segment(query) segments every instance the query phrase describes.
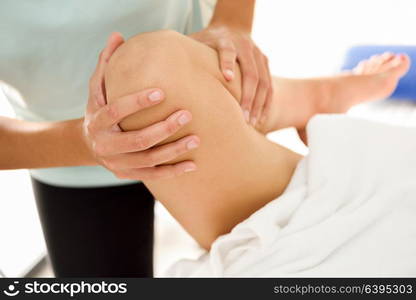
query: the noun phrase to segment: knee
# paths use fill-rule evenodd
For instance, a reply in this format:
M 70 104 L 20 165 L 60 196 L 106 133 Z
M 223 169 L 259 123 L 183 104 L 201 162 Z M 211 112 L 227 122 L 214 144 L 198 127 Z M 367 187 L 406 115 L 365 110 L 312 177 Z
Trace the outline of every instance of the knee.
M 150 108 L 146 109 L 146 113 L 138 112 L 126 118 L 120 125 L 124 130 L 133 130 L 142 128 L 151 124 L 156 120 L 161 120 L 163 119 L 178 109 L 189 109 L 189 100 L 183 97 L 178 97 L 178 89 L 183 90 L 187 83 L 191 82 L 191 77 L 193 65 L 188 54 L 189 44 L 188 38 L 176 32 L 169 30 L 162 30 L 162 31 L 140 34 L 128 40 L 115 51 L 107 66 L 105 74 L 105 80 L 107 99 L 109 103 L 121 97 L 130 94 L 149 88 L 159 88 L 164 91 L 166 99 L 162 103 Z
M 186 68 L 188 59 L 186 54 L 188 46 L 187 38 L 179 33 L 171 30 L 162 30 L 160 31 L 145 33 L 135 36 L 128 40 L 120 47 L 116 51 L 111 58 L 107 67 L 106 78 L 117 75 L 119 80 L 128 80 L 134 77 L 137 81 L 141 80 L 141 86 L 163 80 L 168 76 L 172 76 L 173 72 Z
M 217 80 L 239 101 L 241 96 L 241 77 L 239 68 L 236 64 L 236 76 L 232 82 L 226 81 L 219 68 L 219 62 L 217 52 L 211 48 L 184 35 L 172 30 L 160 30 L 160 31 L 145 33 L 134 36 L 123 44 L 112 56 L 108 65 L 107 72 L 117 76 L 119 80 L 128 81 L 132 77 L 136 78 L 136 83 L 140 81 L 140 86 L 145 87 L 158 87 L 163 88 L 163 85 L 174 88 L 178 88 L 178 83 L 182 86 L 187 86 L 187 78 L 193 75 L 202 73 L 207 74 Z M 139 86 L 135 85 L 136 91 Z M 134 91 L 125 91 L 126 93 Z
M 186 109 L 192 112 L 201 110 L 203 103 L 200 99 L 210 98 L 209 85 L 211 89 L 225 88 L 237 99 L 236 95 L 240 89 L 240 81 L 238 76 L 232 83 L 226 83 L 218 67 L 218 58 L 216 53 L 213 49 L 179 33 L 169 30 L 163 30 L 155 32 L 140 34 L 130 39 L 117 49 L 111 58 L 107 67 L 105 77 L 107 100 L 111 102 L 120 97 L 149 88 L 161 88 L 165 94 L 165 101 L 155 107 L 149 108 L 146 114 L 138 112 L 125 119 L 120 125 L 126 130 L 139 129 L 155 120 L 161 119 L 179 109 Z M 207 95 L 200 95 L 206 90 Z

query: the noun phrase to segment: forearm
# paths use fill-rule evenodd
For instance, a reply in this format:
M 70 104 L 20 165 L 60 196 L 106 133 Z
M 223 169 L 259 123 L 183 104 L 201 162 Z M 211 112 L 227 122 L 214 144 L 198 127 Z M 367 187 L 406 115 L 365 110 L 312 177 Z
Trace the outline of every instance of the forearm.
M 225 25 L 229 27 L 247 32 L 251 32 L 253 21 L 255 2 L 255 0 L 247 0 L 243 1 L 239 0 L 218 0 L 215 9 L 213 16 L 211 20 L 210 25 L 217 26 L 223 26 Z
M 82 138 L 82 119 L 78 119 L 58 122 L 28 122 L 4 117 L 0 117 L 0 169 L 41 168 L 65 166 L 94 165 L 95 162 Z

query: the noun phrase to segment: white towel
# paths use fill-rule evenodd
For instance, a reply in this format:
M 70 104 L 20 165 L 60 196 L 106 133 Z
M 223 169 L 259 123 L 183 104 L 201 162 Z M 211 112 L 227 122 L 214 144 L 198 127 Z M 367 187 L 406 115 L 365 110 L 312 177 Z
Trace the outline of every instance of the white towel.
M 230 233 L 220 237 L 214 242 L 210 251 L 196 260 L 183 260 L 175 264 L 168 272 L 168 276 L 270 277 L 281 276 L 293 277 L 302 276 L 416 276 L 416 128 L 395 126 L 338 115 L 321 115 L 312 119 L 308 126 L 310 154 L 300 162 L 290 184 L 283 195 L 271 202 L 234 228 Z

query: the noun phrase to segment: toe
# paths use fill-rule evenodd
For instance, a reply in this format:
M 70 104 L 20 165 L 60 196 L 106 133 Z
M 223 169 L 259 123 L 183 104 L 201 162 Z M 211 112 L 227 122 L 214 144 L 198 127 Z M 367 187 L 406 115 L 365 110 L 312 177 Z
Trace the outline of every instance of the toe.
M 375 64 L 376 64 L 377 59 L 377 55 L 372 55 L 371 57 L 365 60 L 361 61 L 359 65 L 362 70 L 361 74 L 368 74 L 373 73 Z
M 365 73 L 366 61 L 367 60 L 362 60 L 362 62 L 361 60 L 353 70 L 353 73 L 359 75 L 363 74 Z
M 396 67 L 402 72 L 402 68 L 407 69 L 409 62 L 409 58 L 405 55 L 397 55 L 393 53 L 389 52 L 384 52 L 386 53 L 380 54 L 372 55 L 369 59 L 361 61 L 354 70 L 354 74 L 369 74 L 382 73 L 391 70 Z
M 371 58 L 360 61 L 359 63 L 354 70 L 354 73 L 361 75 L 368 74 L 372 73 L 374 64 L 375 62 L 376 56 L 372 56 Z
M 392 62 L 396 57 L 396 55 L 395 54 L 386 52 L 380 56 L 380 60 L 375 72 L 379 72 L 379 73 L 387 71 L 391 68 L 391 64 Z
M 370 60 L 369 74 L 370 73 L 375 73 L 380 72 L 380 69 L 383 64 L 384 60 L 383 55 L 374 55 Z
M 381 56 L 381 57 L 384 62 L 388 61 L 394 57 L 394 54 L 391 52 L 384 52 Z
M 384 62 L 379 71 L 381 73 L 392 77 L 398 79 L 404 75 L 406 74 L 409 69 L 410 65 L 410 59 L 407 55 L 403 54 L 396 54 L 392 56 L 388 61 Z
M 397 76 L 401 77 L 406 74 L 410 67 L 410 59 L 408 55 L 404 54 L 397 54 L 391 61 L 390 59 L 389 65 L 392 72 L 396 73 Z

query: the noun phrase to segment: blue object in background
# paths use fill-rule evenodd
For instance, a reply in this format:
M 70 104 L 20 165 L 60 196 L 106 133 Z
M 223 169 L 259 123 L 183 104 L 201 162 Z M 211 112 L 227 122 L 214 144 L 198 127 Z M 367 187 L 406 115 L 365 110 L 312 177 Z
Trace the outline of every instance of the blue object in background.
M 416 46 L 399 46 L 367 45 L 369 46 L 364 45 L 362 46 L 356 46 L 349 49 L 347 53 L 344 61 L 344 65 L 342 66 L 342 70 L 350 70 L 354 68 L 361 60 L 366 59 L 370 57 L 375 54 L 381 54 L 385 52 L 390 52 L 398 54 L 403 53 L 407 54 L 410 58 L 412 63 L 410 69 L 406 75 L 402 77 L 396 89 L 390 97 L 392 99 L 404 99 L 411 100 L 416 102 Z

